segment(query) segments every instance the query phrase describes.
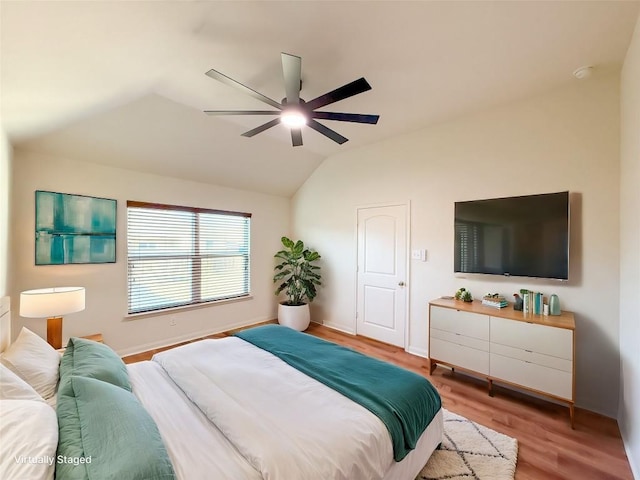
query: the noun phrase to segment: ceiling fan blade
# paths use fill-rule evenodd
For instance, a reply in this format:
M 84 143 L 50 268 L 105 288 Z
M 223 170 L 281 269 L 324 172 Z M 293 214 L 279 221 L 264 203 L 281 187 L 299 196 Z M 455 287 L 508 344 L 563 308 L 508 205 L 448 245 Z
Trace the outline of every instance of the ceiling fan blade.
M 251 111 L 245 110 L 247 111 L 204 111 L 205 114 L 210 115 L 281 115 L 282 111 Z
M 299 95 L 301 87 L 301 58 L 297 56 L 288 54 L 283 52 L 281 55 L 284 81 L 287 101 L 287 105 L 298 104 L 300 99 Z
M 377 124 L 380 115 L 360 114 L 345 113 L 327 112 L 322 112 L 314 111 L 309 114 L 312 118 L 330 120 L 352 122 L 358 123 Z
M 206 75 L 227 85 L 234 87 L 255 98 L 263 102 L 281 110 L 283 108 L 281 104 L 270 98 L 265 96 L 250 88 L 213 69 L 206 72 Z
M 310 119 L 306 125 L 311 128 L 326 136 L 334 141 L 339 144 L 342 144 L 348 141 L 348 139 L 329 128 L 312 119 Z
M 279 124 L 281 119 L 277 118 L 266 123 L 242 134 L 242 136 L 249 137 L 251 137 L 268 129 Z
M 316 98 L 306 103 L 305 106 L 308 110 L 313 110 L 350 97 L 369 90 L 372 88 L 367 81 L 363 77 Z
M 294 147 L 297 146 L 301 146 L 303 145 L 302 138 L 302 133 L 300 128 L 291 128 L 291 132 L 292 144 Z

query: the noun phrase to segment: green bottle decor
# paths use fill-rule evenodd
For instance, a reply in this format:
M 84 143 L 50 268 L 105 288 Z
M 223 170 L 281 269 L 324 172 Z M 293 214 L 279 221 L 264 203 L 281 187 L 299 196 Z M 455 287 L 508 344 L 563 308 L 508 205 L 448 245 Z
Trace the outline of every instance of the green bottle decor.
M 549 302 L 549 314 L 552 315 L 560 315 L 561 313 L 560 303 L 559 298 L 556 294 L 552 294 L 550 297 Z

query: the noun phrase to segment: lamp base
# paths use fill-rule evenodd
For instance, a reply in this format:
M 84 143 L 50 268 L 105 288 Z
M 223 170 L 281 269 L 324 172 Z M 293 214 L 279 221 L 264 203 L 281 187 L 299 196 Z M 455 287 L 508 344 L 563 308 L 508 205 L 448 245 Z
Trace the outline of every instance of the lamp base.
M 62 348 L 62 317 L 50 317 L 47 321 L 47 341 L 55 350 Z

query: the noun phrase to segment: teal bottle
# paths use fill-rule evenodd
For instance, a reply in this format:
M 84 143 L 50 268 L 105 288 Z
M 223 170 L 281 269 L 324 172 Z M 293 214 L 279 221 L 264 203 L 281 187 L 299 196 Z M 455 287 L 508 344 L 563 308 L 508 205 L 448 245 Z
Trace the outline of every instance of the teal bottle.
M 561 313 L 560 303 L 559 298 L 556 294 L 552 294 L 550 297 L 549 302 L 549 311 L 550 315 L 560 315 Z

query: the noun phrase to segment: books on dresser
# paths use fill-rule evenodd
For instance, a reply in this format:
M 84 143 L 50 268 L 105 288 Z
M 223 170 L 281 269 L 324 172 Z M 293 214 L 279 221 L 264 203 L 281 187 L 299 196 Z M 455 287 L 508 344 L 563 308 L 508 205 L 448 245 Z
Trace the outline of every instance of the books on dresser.
M 497 308 L 503 308 L 508 306 L 509 304 L 504 296 L 495 294 L 490 294 L 484 296 L 482 300 L 483 305 L 492 307 Z

